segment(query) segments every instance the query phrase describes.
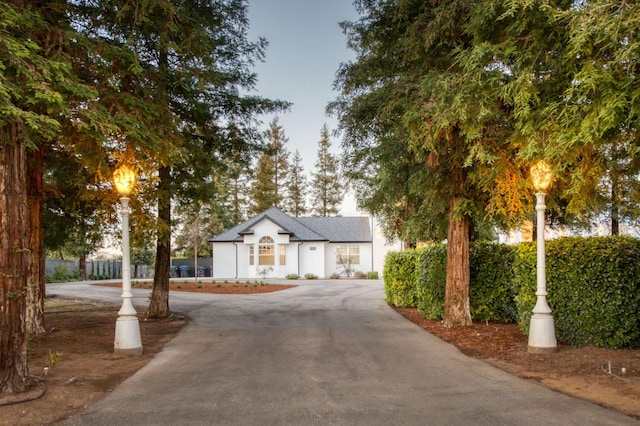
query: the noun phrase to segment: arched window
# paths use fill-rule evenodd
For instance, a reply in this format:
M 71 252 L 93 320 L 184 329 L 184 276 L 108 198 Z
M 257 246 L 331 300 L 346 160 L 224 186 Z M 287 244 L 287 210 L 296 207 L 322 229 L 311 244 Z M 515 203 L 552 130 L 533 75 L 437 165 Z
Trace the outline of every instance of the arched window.
M 258 253 L 259 260 L 258 265 L 275 265 L 275 248 L 274 241 L 271 237 L 265 236 L 259 240 Z

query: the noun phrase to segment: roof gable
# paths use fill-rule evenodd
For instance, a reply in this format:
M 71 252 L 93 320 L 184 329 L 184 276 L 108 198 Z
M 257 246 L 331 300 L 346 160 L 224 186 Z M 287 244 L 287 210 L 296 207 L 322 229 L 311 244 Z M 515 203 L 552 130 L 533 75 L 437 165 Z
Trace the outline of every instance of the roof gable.
M 279 227 L 278 234 L 290 234 L 290 241 L 322 241 L 338 243 L 372 242 L 372 236 L 369 219 L 365 217 L 300 217 L 296 218 L 288 215 L 276 207 L 272 207 L 267 210 L 240 224 L 211 238 L 208 242 L 242 242 L 244 235 L 252 234 L 255 225 L 264 220 L 268 220 Z

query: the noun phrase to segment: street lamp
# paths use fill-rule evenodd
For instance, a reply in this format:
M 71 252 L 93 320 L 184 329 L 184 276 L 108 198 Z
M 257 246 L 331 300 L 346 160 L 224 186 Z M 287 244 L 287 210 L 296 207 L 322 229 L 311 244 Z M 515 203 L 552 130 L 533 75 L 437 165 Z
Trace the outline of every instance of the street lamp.
M 129 240 L 129 199 L 128 197 L 131 193 L 136 180 L 135 172 L 127 166 L 123 165 L 116 170 L 113 176 L 116 187 L 121 196 L 122 236 L 122 304 L 116 324 L 114 347 L 115 352 L 132 354 L 133 355 L 141 355 L 143 351 L 141 340 L 140 329 L 137 314 L 132 303 Z
M 552 353 L 557 351 L 557 343 L 553 318 L 547 301 L 545 257 L 545 200 L 546 192 L 551 183 L 552 177 L 552 171 L 550 165 L 541 159 L 532 166 L 530 172 L 536 194 L 537 250 L 537 287 L 536 294 L 537 300 L 532 312 L 530 324 L 528 344 L 528 352 L 535 353 Z

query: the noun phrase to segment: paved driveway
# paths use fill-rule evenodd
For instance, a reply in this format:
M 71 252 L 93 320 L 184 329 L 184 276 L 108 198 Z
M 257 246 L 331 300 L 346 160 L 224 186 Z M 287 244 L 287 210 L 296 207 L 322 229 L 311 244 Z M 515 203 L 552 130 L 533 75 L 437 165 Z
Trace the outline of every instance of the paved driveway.
M 639 425 L 634 419 L 580 400 L 568 397 L 512 376 L 483 362 L 464 356 L 454 347 L 437 339 L 395 313 L 385 302 L 382 283 L 378 281 L 298 281 L 299 287 L 279 292 L 257 295 L 208 295 L 173 292 L 170 297 L 172 309 L 188 314 L 193 320 L 157 357 L 109 395 L 69 422 L 71 425 L 503 425 Z M 79 284 L 49 285 L 48 293 L 118 301 L 120 290 Z M 135 302 L 146 307 L 148 291 L 134 289 Z

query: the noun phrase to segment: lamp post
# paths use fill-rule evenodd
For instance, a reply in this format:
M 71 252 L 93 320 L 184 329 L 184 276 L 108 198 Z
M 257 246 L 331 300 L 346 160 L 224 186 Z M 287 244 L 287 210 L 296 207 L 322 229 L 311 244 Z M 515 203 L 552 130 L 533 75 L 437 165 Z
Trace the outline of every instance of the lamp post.
M 120 194 L 122 225 L 122 304 L 116 324 L 114 347 L 115 352 L 132 354 L 133 355 L 141 355 L 143 351 L 141 340 L 140 329 L 137 314 L 132 303 L 131 283 L 129 237 L 129 196 L 133 188 L 135 181 L 135 172 L 126 166 L 121 166 L 114 173 L 114 182 L 118 191 Z
M 545 255 L 545 240 L 544 236 L 545 228 L 545 200 L 546 192 L 551 183 L 552 177 L 551 166 L 542 159 L 533 165 L 530 170 L 534 188 L 536 192 L 537 252 L 537 278 L 536 303 L 533 309 L 530 324 L 528 343 L 528 352 L 535 353 L 552 353 L 557 351 L 557 343 L 553 318 L 547 301 Z

